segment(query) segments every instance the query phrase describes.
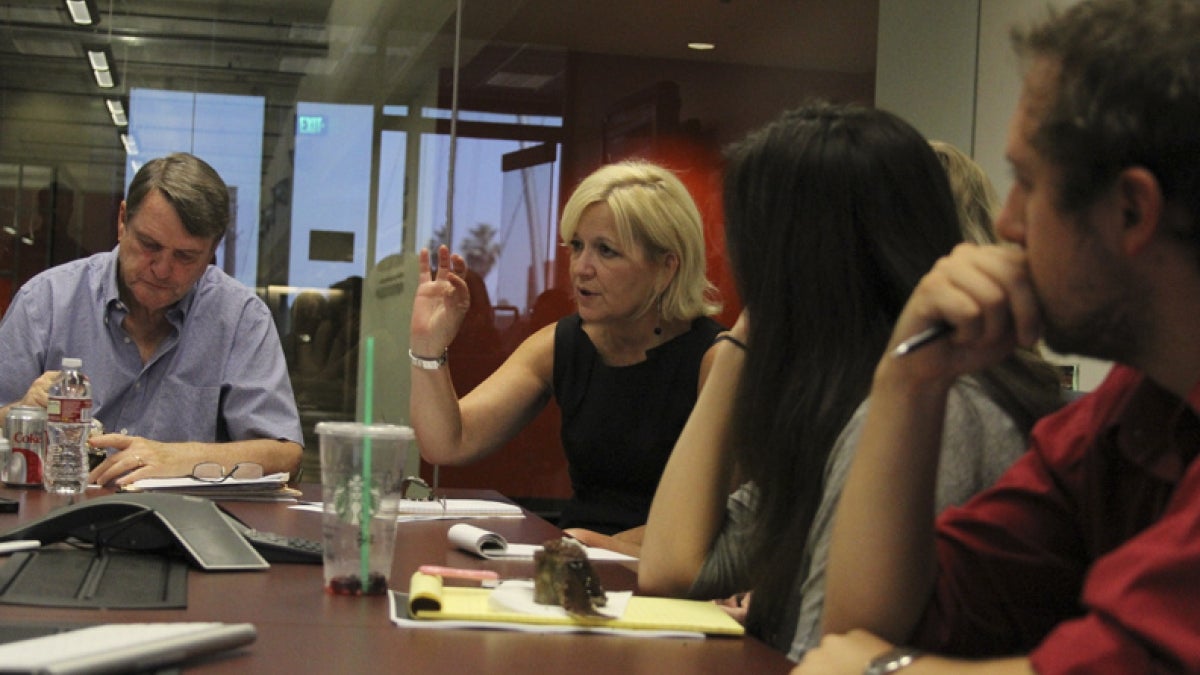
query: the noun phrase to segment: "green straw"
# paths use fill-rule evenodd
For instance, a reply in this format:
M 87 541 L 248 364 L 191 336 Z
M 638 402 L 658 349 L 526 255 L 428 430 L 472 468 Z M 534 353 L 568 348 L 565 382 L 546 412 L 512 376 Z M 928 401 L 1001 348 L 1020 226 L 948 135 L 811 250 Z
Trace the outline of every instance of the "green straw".
M 372 493 L 372 439 L 368 429 L 363 437 L 362 454 L 362 503 L 360 521 L 360 572 L 361 586 L 363 594 L 368 593 L 370 581 L 369 576 L 370 533 Z M 369 426 L 372 422 L 373 408 L 374 337 L 368 336 L 365 343 L 364 386 L 364 404 L 363 413 L 364 423 Z

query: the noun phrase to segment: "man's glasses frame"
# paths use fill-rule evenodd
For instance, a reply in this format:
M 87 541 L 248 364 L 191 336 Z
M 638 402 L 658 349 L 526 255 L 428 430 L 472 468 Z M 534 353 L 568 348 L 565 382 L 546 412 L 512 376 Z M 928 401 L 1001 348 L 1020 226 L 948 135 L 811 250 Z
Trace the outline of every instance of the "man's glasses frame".
M 402 480 L 400 488 L 400 495 L 403 500 L 423 502 L 435 502 L 440 504 L 444 513 L 446 508 L 446 498 L 436 494 L 435 490 L 423 479 L 418 476 L 408 476 Z
M 221 463 L 213 461 L 197 463 L 193 468 L 190 477 L 203 482 L 218 483 L 229 479 L 242 480 L 249 480 L 262 478 L 264 474 L 263 466 L 255 462 L 240 462 L 236 464 L 227 472 Z

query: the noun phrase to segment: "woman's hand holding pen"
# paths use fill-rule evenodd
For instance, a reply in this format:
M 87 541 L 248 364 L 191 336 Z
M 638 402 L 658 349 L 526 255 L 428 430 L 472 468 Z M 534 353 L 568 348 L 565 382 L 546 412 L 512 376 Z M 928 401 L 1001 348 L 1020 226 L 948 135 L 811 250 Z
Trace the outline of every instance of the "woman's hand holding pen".
M 938 262 L 920 282 L 897 322 L 888 356 L 893 356 L 903 341 L 910 341 L 924 331 L 932 331 L 936 338 L 925 346 L 900 351 L 907 354 L 901 359 L 885 358 L 885 363 L 901 361 L 906 372 L 922 379 L 943 379 L 948 382 L 965 373 L 977 372 L 1002 360 L 1018 346 L 1032 346 L 1040 336 L 1042 321 L 1030 279 L 1024 251 L 1012 246 L 981 246 L 963 244 Z
M 415 296 L 410 331 L 410 346 L 413 352 L 428 358 L 435 358 L 441 355 L 457 334 L 470 306 L 470 295 L 465 279 L 467 267 L 463 258 L 457 254 L 452 255 L 446 245 L 437 248 L 438 262 L 436 274 L 431 269 L 430 251 L 423 249 L 419 255 L 419 284 Z

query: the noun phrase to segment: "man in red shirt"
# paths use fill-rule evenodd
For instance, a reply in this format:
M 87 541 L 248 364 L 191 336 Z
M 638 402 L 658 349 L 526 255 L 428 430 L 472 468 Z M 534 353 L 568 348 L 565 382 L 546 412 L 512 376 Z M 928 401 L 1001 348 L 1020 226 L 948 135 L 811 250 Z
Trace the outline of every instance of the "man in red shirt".
M 950 327 L 945 337 L 901 357 L 886 353 L 876 370 L 868 421 L 840 503 L 832 544 L 822 645 L 808 654 L 795 673 L 1071 672 L 1200 672 L 1200 462 L 1193 461 L 1200 447 L 1200 4 L 1192 0 L 1097 0 L 1080 3 L 1014 40 L 1028 67 L 1006 150 L 1016 178 L 996 228 L 1013 246 L 961 246 L 926 275 L 897 323 L 892 345 L 934 326 Z M 1036 426 L 1029 451 L 991 490 L 933 520 L 934 481 L 946 394 L 957 377 L 994 364 L 1018 345 L 1032 345 L 1041 337 L 1058 352 L 1088 354 L 1118 363 L 1098 390 Z

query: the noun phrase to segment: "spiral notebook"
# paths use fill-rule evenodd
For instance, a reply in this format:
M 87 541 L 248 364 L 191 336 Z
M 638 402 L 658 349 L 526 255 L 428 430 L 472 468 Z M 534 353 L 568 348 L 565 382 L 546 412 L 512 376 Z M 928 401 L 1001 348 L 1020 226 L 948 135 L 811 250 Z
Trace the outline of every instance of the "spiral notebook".
M 500 534 L 464 523 L 459 523 L 449 527 L 448 536 L 450 543 L 461 549 L 487 559 L 533 559 L 536 552 L 542 549 L 542 545 L 510 543 Z M 584 547 L 590 560 L 597 561 L 637 561 L 635 557 L 606 549 L 595 547 Z

